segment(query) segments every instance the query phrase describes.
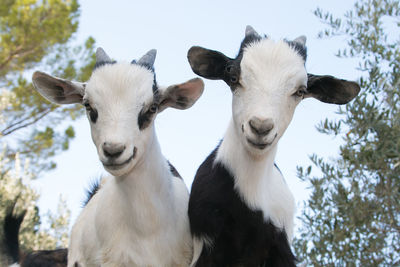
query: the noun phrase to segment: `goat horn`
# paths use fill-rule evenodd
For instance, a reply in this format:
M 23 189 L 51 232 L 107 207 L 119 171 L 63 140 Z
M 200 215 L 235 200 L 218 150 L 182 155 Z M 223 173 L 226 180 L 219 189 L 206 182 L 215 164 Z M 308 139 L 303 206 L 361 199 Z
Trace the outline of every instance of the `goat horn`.
M 96 54 L 96 62 L 111 62 L 111 59 L 110 58 L 106 53 L 100 46 L 98 49 L 97 47 Z
M 248 36 L 255 35 L 256 37 L 260 37 L 260 35 L 256 32 L 252 26 L 248 25 L 246 27 L 245 34 L 246 38 Z
M 301 44 L 303 46 L 305 46 L 306 42 L 306 36 L 302 35 L 293 40 L 293 42 L 295 42 Z
M 152 68 L 154 64 L 157 52 L 157 50 L 156 49 L 152 49 L 149 51 L 143 56 L 138 60 L 137 64 L 146 66 Z

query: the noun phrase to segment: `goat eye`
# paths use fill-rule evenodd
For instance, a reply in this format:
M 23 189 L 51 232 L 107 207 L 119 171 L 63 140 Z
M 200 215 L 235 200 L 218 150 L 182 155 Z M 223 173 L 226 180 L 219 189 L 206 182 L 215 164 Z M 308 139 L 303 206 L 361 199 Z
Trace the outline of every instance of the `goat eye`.
M 91 109 L 92 109 L 89 103 L 90 102 L 84 102 L 83 104 L 86 110 L 89 111 Z
M 306 93 L 306 87 L 304 86 L 300 86 L 296 92 L 295 91 L 295 96 L 300 97 L 302 97 L 303 98 Z
M 151 113 L 156 113 L 158 109 L 158 105 L 154 103 L 150 106 L 150 107 L 148 111 Z

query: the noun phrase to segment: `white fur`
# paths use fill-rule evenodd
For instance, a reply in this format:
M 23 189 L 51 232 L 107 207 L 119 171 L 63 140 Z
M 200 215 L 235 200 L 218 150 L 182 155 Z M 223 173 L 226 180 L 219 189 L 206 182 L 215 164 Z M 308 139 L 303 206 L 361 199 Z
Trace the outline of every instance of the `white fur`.
M 105 142 L 126 144 L 126 148 L 123 153 L 118 159 L 121 163 L 132 155 L 135 146 L 139 154 L 136 156 L 136 162 L 144 154 L 152 135 L 148 133 L 148 129 L 141 131 L 138 127 L 137 121 L 138 115 L 141 109 L 152 100 L 153 96 L 152 90 L 153 78 L 153 74 L 145 68 L 138 65 L 127 63 L 117 63 L 119 64 L 107 65 L 95 70 L 87 84 L 84 97 L 84 101 L 88 100 L 91 106 L 97 110 L 99 115 L 96 123 L 90 123 L 93 142 L 96 146 L 98 152 L 99 158 L 102 162 L 107 160 L 101 145 Z M 129 171 L 133 168 L 135 161 L 131 161 L 127 166 L 122 169 L 117 171 L 106 169 L 114 175 L 120 175 Z
M 160 153 L 159 144 L 155 143 L 142 162 L 138 163 L 132 172 L 126 176 L 108 180 L 101 189 L 92 199 L 79 217 L 72 230 L 71 237 L 69 261 L 72 265 L 76 261 L 86 266 L 188 266 L 192 255 L 191 246 L 191 239 L 186 212 L 187 212 L 188 195 L 186 187 L 180 179 L 171 177 L 167 163 Z
M 190 265 L 190 267 L 194 267 L 200 256 L 203 249 L 204 244 L 206 243 L 205 241 L 194 236 L 193 239 L 193 257 L 192 261 Z
M 278 142 L 290 123 L 295 109 L 301 98 L 294 95 L 298 88 L 307 84 L 307 73 L 304 66 L 304 59 L 283 41 L 275 42 L 269 39 L 265 39 L 251 45 L 245 49 L 241 63 L 241 74 L 240 85 L 235 90 L 233 95 L 232 112 L 233 116 L 218 152 L 216 160 L 223 163 L 233 174 L 235 181 L 235 187 L 247 205 L 253 210 L 262 210 L 266 221 L 271 220 L 275 226 L 286 231 L 290 243 L 293 232 L 293 224 L 295 209 L 294 199 L 280 172 L 273 166 Z M 249 120 L 254 117 L 261 119 L 272 119 L 275 127 L 260 142 L 271 144 L 264 149 L 257 149 L 249 143 L 247 139 L 259 141 L 250 128 Z
M 192 242 L 187 214 L 188 192 L 183 180 L 172 176 L 167 162 L 161 153 L 153 123 L 143 130 L 138 129 L 137 117 L 140 111 L 152 98 L 153 73 L 142 67 L 125 63 L 104 66 L 94 72 L 86 87 L 84 99 L 89 101 L 93 108 L 97 109 L 99 116 L 96 123 L 91 123 L 92 138 L 97 148 L 100 160 L 106 160 L 101 145 L 105 142 L 116 142 L 125 144 L 126 149 L 119 158 L 122 163 L 131 156 L 135 146 L 137 150 L 135 158 L 120 170 L 107 170 L 114 175 L 108 178 L 83 210 L 72 229 L 67 266 L 72 266 L 77 262 L 82 266 L 188 266 L 192 257 Z
M 266 221 L 271 220 L 274 225 L 282 230 L 285 229 L 289 242 L 292 238 L 295 207 L 294 199 L 281 174 L 274 166 L 274 161 L 277 145 L 273 145 L 263 157 L 258 158 L 250 157 L 244 146 L 238 145 L 241 142 L 233 129 L 233 122 L 231 122 L 226 133 L 223 141 L 218 151 L 216 162 L 223 162 L 229 171 L 234 175 L 235 183 L 235 187 L 247 205 L 254 210 L 262 210 Z

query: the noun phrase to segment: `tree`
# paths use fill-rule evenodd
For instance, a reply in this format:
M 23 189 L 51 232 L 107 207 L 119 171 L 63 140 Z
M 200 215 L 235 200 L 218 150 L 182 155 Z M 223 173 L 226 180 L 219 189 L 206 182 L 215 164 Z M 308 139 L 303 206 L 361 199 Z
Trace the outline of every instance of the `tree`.
M 391 0 L 357 0 L 353 9 L 347 12 L 343 18 L 336 18 L 330 13 L 317 9 L 314 14 L 328 25 L 328 29 L 320 33 L 320 37 L 344 37 L 348 46 L 339 50 L 337 56 L 345 58 L 356 58 L 359 62 L 358 70 L 363 74 L 359 80 L 362 90 L 359 96 L 351 103 L 338 109 L 341 120 L 333 121 L 327 119 L 319 124 L 317 128 L 321 133 L 343 137 L 343 143 L 340 147 L 340 156 L 334 160 L 325 160 L 315 155 L 310 156 L 313 163 L 319 170 L 321 174 L 315 175 L 311 168 L 298 167 L 298 177 L 311 183 L 311 198 L 307 201 L 301 217 L 302 225 L 299 236 L 294 243 L 298 257 L 315 266 L 400 266 L 400 260 L 400 87 L 400 41 L 398 32 L 400 24 L 400 8 L 399 1 Z
M 0 7 L 0 192 L 0 225 L 2 225 L 6 209 L 16 201 L 16 213 L 28 209 L 20 231 L 20 242 L 23 250 L 49 249 L 66 246 L 70 211 L 66 208 L 65 201 L 60 201 L 58 213 L 45 215 L 46 220 L 40 217 L 37 205 L 38 193 L 32 188 L 30 181 L 40 176 L 41 171 L 55 168 L 55 163 L 51 161 L 51 157 L 68 148 L 69 142 L 74 136 L 74 129 L 65 123 L 84 114 L 78 106 L 59 107 L 45 100 L 34 90 L 30 80 L 33 71 L 39 69 L 61 77 L 83 81 L 88 79 L 95 62 L 93 50 L 95 42 L 90 36 L 82 45 L 77 45 L 74 37 L 77 30 L 80 12 L 77 0 L 2 0 Z
M 28 81 L 33 70 L 38 69 L 46 71 L 64 78 L 84 81 L 88 79 L 95 62 L 93 50 L 94 42 L 93 38 L 88 38 L 83 46 L 77 46 L 73 44 L 73 35 L 77 31 L 79 14 L 79 6 L 76 0 L 6 0 L 0 9 L 0 98 L 2 102 L 2 114 L 0 118 L 0 142 L 8 145 L 6 157 L 10 159 L 11 167 L 17 151 L 22 159 L 29 158 L 31 170 L 38 174 L 42 170 L 47 170 L 55 167 L 55 163 L 51 161 L 51 157 L 63 150 L 68 149 L 70 139 L 74 137 L 74 131 L 72 127 L 64 124 L 67 118 L 75 119 L 83 114 L 77 106 L 62 107 L 52 104 L 45 100 L 33 89 L 32 84 Z

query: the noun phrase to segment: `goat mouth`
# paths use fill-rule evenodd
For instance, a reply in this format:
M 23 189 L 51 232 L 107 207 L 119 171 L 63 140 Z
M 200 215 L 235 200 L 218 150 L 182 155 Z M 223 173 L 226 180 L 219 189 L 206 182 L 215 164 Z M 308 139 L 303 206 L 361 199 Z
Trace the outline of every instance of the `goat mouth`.
M 107 162 L 102 162 L 103 166 L 111 170 L 115 170 L 119 169 L 123 167 L 132 161 L 136 155 L 137 148 L 135 147 L 132 154 L 128 159 L 121 163 Z
M 247 141 L 251 146 L 256 148 L 262 150 L 269 146 L 273 143 L 277 136 L 277 135 L 276 133 L 272 141 L 268 142 L 265 143 L 261 142 L 254 141 L 247 137 L 246 138 Z

